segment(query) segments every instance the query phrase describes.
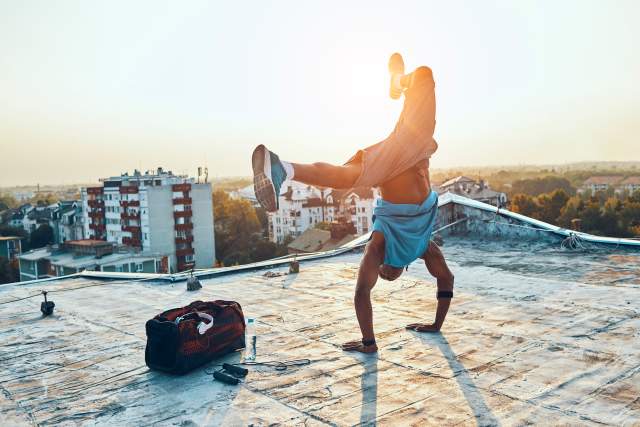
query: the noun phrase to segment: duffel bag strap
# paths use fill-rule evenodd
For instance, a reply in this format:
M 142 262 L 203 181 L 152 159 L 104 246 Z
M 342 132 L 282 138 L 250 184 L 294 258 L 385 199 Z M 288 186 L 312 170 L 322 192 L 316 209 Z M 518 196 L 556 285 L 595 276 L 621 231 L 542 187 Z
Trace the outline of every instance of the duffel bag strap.
M 175 323 L 177 324 L 181 321 L 188 315 L 193 315 L 193 314 L 197 315 L 202 319 L 208 320 L 209 323 L 202 321 L 198 324 L 197 328 L 200 335 L 205 334 L 214 324 L 214 317 L 206 313 L 200 312 L 190 312 L 183 316 L 176 318 Z

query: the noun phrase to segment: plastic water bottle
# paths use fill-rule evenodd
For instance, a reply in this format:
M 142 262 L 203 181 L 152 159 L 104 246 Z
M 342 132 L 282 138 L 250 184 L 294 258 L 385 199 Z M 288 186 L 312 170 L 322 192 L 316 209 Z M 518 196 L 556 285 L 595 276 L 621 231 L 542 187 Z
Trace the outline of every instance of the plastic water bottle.
M 245 345 L 246 345 L 244 357 L 244 361 L 255 361 L 256 357 L 256 333 L 255 318 L 247 318 L 247 323 L 245 333 Z

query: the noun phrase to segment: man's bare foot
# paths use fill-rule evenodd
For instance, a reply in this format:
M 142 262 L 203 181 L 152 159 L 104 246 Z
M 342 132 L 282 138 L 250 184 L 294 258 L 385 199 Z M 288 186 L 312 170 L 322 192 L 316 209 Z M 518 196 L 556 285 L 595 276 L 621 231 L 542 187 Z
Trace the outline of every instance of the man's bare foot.
M 378 349 L 376 344 L 366 346 L 359 340 L 357 341 L 351 341 L 343 344 L 342 347 L 343 351 L 354 351 L 364 353 L 375 353 Z
M 417 332 L 439 332 L 440 330 L 441 329 L 434 324 L 417 323 L 413 323 L 406 326 L 406 329 L 411 330 L 413 330 Z

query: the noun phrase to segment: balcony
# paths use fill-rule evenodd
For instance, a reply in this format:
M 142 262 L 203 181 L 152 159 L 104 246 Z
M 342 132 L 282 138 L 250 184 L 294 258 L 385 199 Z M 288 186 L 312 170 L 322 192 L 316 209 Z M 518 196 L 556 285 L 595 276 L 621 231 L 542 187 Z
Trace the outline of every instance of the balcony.
M 101 210 L 93 210 L 88 212 L 88 216 L 93 219 L 100 219 L 104 218 L 104 210 L 100 209 Z
M 189 183 L 183 183 L 181 184 L 173 184 L 172 187 L 172 191 L 175 192 L 187 192 L 191 190 L 191 184 Z
M 129 201 L 122 201 L 120 202 L 120 206 L 125 208 L 130 207 L 139 207 L 140 205 L 140 201 L 136 200 L 133 200 Z
M 122 243 L 125 245 L 139 247 L 143 246 L 142 245 L 141 240 L 137 238 L 127 237 L 123 237 L 122 239 Z
M 176 250 L 176 256 L 181 257 L 194 254 L 194 249 L 192 248 L 186 248 L 182 249 Z
M 142 227 L 138 226 L 126 225 L 128 226 L 123 226 L 122 229 L 123 231 L 128 232 L 139 234 L 141 232 L 141 228 Z
M 189 270 L 193 269 L 195 265 L 195 262 L 190 262 L 178 261 L 177 266 L 178 271 L 182 271 Z
M 188 223 L 184 224 L 175 224 L 175 230 L 177 231 L 181 231 L 192 230 L 193 228 L 193 223 Z
M 188 197 L 182 197 L 180 198 L 174 198 L 173 200 L 173 204 L 176 205 L 190 205 L 192 202 L 192 198 Z
M 175 240 L 176 245 L 183 244 L 191 244 L 194 240 L 193 236 L 188 236 L 184 237 L 176 237 Z
M 138 220 L 140 219 L 140 215 L 139 212 L 133 213 L 129 213 L 123 212 L 125 213 L 121 213 L 121 219 L 124 220 Z
M 89 187 L 85 190 L 87 190 L 87 194 L 94 195 L 102 195 L 103 193 L 103 187 Z
M 89 228 L 96 231 L 103 231 L 105 230 L 105 226 L 104 224 L 96 223 L 91 223 L 90 225 L 89 223 Z
M 188 218 L 192 217 L 192 211 L 190 210 L 186 210 L 182 211 L 174 211 L 174 219 L 181 218 Z
M 119 187 L 119 193 L 122 194 L 137 194 L 138 192 L 139 191 L 137 186 L 123 186 Z
M 99 208 L 104 206 L 104 201 L 102 200 L 96 199 L 92 199 L 87 201 L 89 207 L 94 208 Z

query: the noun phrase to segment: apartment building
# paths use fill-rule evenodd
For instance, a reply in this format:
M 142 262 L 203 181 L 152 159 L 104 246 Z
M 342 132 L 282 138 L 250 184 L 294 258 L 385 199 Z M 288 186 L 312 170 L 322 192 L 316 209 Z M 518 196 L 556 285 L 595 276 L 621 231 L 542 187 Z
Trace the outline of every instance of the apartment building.
M 376 193 L 370 189 L 357 189 L 346 192 L 337 190 L 319 188 L 295 182 L 288 182 L 286 191 L 280 195 L 278 211 L 269 214 L 269 237 L 272 242 L 282 243 L 287 237 L 295 239 L 307 230 L 322 222 L 330 223 L 335 222 L 352 222 L 358 234 L 364 234 L 372 229 L 372 214 Z
M 599 191 L 606 191 L 610 188 L 617 188 L 619 183 L 623 180 L 621 176 L 592 176 L 583 182 L 583 187 L 579 190 L 589 192 L 593 194 Z
M 143 174 L 137 170 L 131 175 L 127 174 L 101 179 L 102 186 L 83 188 L 81 192 L 84 218 L 85 236 L 90 239 L 105 240 L 116 244 L 136 248 L 143 253 L 168 255 L 170 271 L 181 271 L 191 268 L 208 268 L 213 266 L 215 258 L 212 195 L 211 183 L 197 183 L 195 179 L 158 168 L 157 171 L 148 171 Z
M 507 202 L 507 193 L 495 191 L 490 188 L 488 183 L 481 179 L 477 181 L 465 176 L 458 176 L 447 180 L 439 185 L 433 185 L 432 189 L 442 195 L 448 192 L 466 197 L 478 201 L 495 206 L 502 207 L 506 206 Z
M 620 182 L 619 187 L 620 189 L 624 191 L 628 191 L 629 193 L 633 193 L 637 191 L 640 191 L 640 176 L 630 176 Z
M 375 189 L 366 188 L 350 190 L 343 196 L 341 205 L 343 214 L 347 215 L 356 230 L 356 235 L 362 235 L 368 233 L 373 228 L 372 216 L 373 218 L 374 201 L 378 196 Z

